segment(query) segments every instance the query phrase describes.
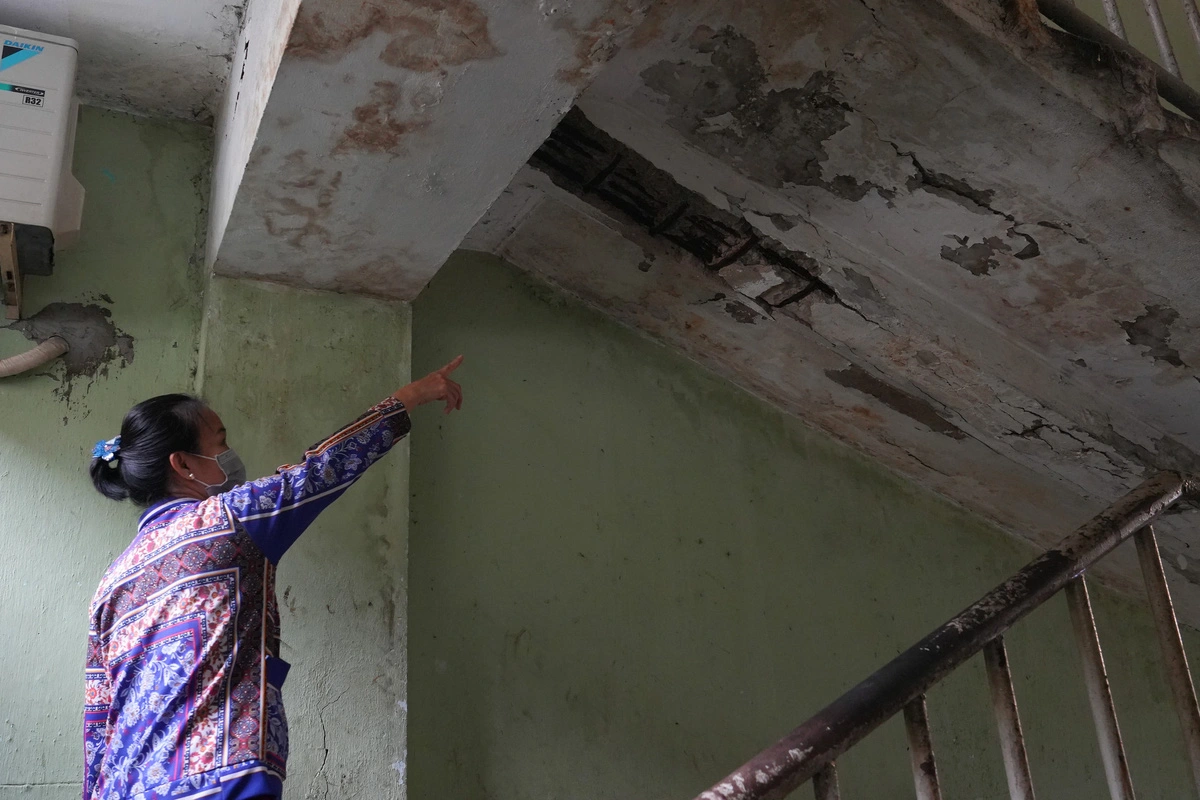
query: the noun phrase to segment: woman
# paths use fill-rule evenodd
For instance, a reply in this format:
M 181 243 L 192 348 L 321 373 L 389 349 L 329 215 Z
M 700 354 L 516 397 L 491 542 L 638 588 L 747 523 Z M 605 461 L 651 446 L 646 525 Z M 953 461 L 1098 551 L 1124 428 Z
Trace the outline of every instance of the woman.
M 404 387 L 344 429 L 307 452 L 299 465 L 282 467 L 273 475 L 246 484 L 245 467 L 228 443 L 220 418 L 200 401 L 185 395 L 165 395 L 138 404 L 125 418 L 119 436 L 96 445 L 90 471 L 97 490 L 113 500 L 129 499 L 146 508 L 130 547 L 107 569 L 91 605 L 84 727 L 85 751 L 84 800 L 243 800 L 281 797 L 288 747 L 287 724 L 279 692 L 289 667 L 279 656 L 279 617 L 274 588 L 275 564 L 315 518 L 410 430 L 409 410 L 431 401 L 445 401 L 445 413 L 461 408 L 463 390 L 449 376 L 462 362 L 461 356 L 440 370 Z

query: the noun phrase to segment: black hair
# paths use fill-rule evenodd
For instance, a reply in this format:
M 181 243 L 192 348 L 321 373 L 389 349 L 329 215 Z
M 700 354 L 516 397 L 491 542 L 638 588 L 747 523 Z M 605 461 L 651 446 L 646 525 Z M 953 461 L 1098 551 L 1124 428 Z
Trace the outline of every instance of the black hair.
M 141 506 L 148 506 L 169 496 L 170 456 L 177 452 L 195 452 L 198 448 L 202 413 L 206 406 L 200 399 L 184 394 L 168 394 L 149 399 L 133 407 L 125 417 L 120 430 L 120 447 L 115 459 L 116 467 L 100 458 L 93 458 L 89 470 L 95 489 L 107 497 L 118 501 L 128 499 Z

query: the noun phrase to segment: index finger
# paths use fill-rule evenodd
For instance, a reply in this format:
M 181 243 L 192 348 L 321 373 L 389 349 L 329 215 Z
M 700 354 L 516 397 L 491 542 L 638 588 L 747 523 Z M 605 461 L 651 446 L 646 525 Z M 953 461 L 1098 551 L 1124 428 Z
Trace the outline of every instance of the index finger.
M 459 355 L 447 365 L 437 371 L 439 374 L 448 375 L 457 369 L 464 362 L 464 355 Z

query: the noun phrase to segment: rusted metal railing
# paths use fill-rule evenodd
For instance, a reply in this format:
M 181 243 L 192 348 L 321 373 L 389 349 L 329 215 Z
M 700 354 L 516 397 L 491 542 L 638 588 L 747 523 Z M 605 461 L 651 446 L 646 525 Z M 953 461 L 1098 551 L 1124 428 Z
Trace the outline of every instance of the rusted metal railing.
M 1174 473 L 1162 473 L 1141 485 L 1006 581 L 697 798 L 701 800 L 777 800 L 813 778 L 817 800 L 840 798 L 835 760 L 889 718 L 903 712 L 918 799 L 940 799 L 925 693 L 955 668 L 983 651 L 1011 795 L 1014 800 L 1033 800 L 1034 792 L 1002 634 L 1024 617 L 1065 588 L 1112 799 L 1134 798 L 1084 576 L 1086 570 L 1129 538 L 1136 537 L 1143 571 L 1189 756 L 1200 793 L 1200 715 L 1164 573 L 1150 523 L 1180 499 L 1200 500 L 1200 481 Z
M 1128 42 L 1127 29 L 1117 0 L 1103 0 L 1107 27 L 1075 6 L 1073 0 L 1038 0 L 1038 8 L 1042 15 L 1069 33 L 1101 44 L 1123 53 L 1140 57 L 1145 55 Z M 1157 0 L 1142 0 L 1160 52 L 1160 62 L 1153 62 L 1159 94 L 1178 109 L 1194 119 L 1200 121 L 1200 92 L 1188 85 L 1182 78 L 1170 36 L 1163 20 Z M 1195 0 L 1180 0 L 1189 21 L 1196 47 L 1200 49 L 1200 14 L 1196 8 Z

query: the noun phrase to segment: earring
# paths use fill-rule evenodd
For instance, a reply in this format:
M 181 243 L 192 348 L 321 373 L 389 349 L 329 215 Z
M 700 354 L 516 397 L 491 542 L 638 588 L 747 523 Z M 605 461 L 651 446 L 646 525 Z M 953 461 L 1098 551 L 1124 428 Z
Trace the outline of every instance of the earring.
M 190 479 L 194 480 L 195 478 L 194 474 L 190 473 L 189 474 L 189 479 Z

